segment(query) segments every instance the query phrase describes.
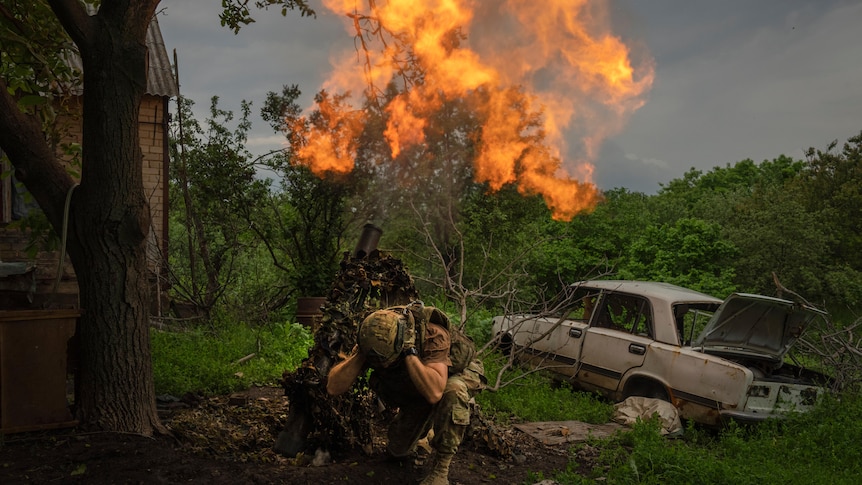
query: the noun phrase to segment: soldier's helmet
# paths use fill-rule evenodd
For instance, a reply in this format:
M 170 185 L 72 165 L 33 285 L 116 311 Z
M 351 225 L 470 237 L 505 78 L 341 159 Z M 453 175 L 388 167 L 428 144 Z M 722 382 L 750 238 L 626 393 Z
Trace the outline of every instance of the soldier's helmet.
M 407 323 L 405 314 L 389 309 L 375 311 L 363 320 L 359 328 L 357 340 L 360 350 L 365 353 L 368 364 L 372 367 L 387 367 L 396 361 L 400 355 L 402 350 L 405 327 Z

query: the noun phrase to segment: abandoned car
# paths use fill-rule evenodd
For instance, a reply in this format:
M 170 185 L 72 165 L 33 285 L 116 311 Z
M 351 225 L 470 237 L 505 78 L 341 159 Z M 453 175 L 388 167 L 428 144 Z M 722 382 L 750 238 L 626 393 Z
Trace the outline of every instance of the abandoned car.
M 724 300 L 666 283 L 633 281 L 594 281 L 578 282 L 568 287 L 561 302 L 549 311 L 530 315 L 495 316 L 491 332 L 499 337 L 502 348 L 533 368 L 542 368 L 584 390 L 597 391 L 618 402 L 632 395 L 663 399 L 674 404 L 683 418 L 707 425 L 718 425 L 727 421 L 755 422 L 790 411 L 804 411 L 814 405 L 823 388 L 826 376 L 784 361 L 787 352 L 813 320 L 825 317 L 825 313 L 812 307 L 782 299 L 758 295 L 737 293 Z

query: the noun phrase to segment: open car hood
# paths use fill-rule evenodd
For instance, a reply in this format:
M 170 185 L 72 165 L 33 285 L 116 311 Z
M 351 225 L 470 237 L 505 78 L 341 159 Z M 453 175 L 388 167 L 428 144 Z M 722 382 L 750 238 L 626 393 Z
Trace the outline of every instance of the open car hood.
M 735 293 L 725 300 L 707 323 L 705 328 L 693 345 L 711 353 L 729 354 L 752 358 L 763 358 L 776 362 L 780 362 L 809 324 L 818 317 L 824 317 L 826 313 L 815 308 L 791 301 L 759 295 Z

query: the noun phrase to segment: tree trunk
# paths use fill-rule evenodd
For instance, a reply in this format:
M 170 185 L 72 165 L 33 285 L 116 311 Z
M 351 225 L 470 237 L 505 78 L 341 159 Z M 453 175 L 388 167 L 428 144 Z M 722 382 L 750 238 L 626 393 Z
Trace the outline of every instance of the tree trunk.
M 149 342 L 149 299 L 146 248 L 151 218 L 143 189 L 142 158 L 138 129 L 139 104 L 146 87 L 146 32 L 159 0 L 117 0 L 102 3 L 98 15 L 89 16 L 80 0 L 49 0 L 50 6 L 81 52 L 85 74 L 83 110 L 82 177 L 77 188 L 50 146 L 38 118 L 21 112 L 5 81 L 0 78 L 0 143 L 15 167 L 17 173 L 59 234 L 62 227 L 65 198 L 74 189 L 69 219 L 68 252 L 77 275 L 83 312 L 77 331 L 79 365 L 76 386 L 76 414 L 83 424 L 102 430 L 128 432 L 150 435 L 163 429 L 156 412 Z
M 75 204 L 71 215 L 75 237 L 69 251 L 78 277 L 83 314 L 78 331 L 80 355 L 76 400 L 78 418 L 100 429 L 134 432 L 149 435 L 161 426 L 156 412 L 149 340 L 149 295 L 146 247 L 151 218 L 143 187 L 142 158 L 138 128 L 139 104 L 146 87 L 147 59 L 145 35 L 156 1 L 143 1 L 123 12 L 103 6 L 83 46 L 79 42 L 84 68 L 82 179 L 74 195 Z
M 68 252 L 78 279 L 82 312 L 77 331 L 79 362 L 76 386 L 76 414 L 82 423 L 102 430 L 128 432 L 150 435 L 163 429 L 156 412 L 149 342 L 149 300 L 146 246 L 151 217 L 143 189 L 141 152 L 138 128 L 139 105 L 146 86 L 146 32 L 159 0 L 122 0 L 103 2 L 98 15 L 90 17 L 78 0 L 49 0 L 51 7 L 80 50 L 85 71 L 84 94 L 82 172 L 80 185 L 74 189 L 69 220 Z M 38 119 L 20 112 L 4 81 L 0 80 L 0 142 L 29 191 L 33 194 L 57 232 L 62 228 L 64 200 L 73 183 L 46 141 Z

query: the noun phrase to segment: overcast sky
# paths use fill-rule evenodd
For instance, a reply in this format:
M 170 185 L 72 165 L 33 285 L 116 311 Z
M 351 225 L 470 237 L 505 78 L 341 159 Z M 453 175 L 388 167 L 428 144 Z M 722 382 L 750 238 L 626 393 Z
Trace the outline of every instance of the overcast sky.
M 602 189 L 623 187 L 652 194 L 663 184 L 695 167 L 704 171 L 748 158 L 760 162 L 783 154 L 801 159 L 808 146 L 823 149 L 834 139 L 842 143 L 862 129 L 862 2 L 831 0 L 639 0 L 612 0 L 613 31 L 629 45 L 646 49 L 655 61 L 655 81 L 644 106 L 634 113 L 619 133 L 607 139 L 595 164 L 594 182 Z M 283 17 L 276 11 L 256 14 L 257 22 L 235 34 L 219 25 L 220 2 L 213 0 L 162 0 L 159 21 L 168 51 L 177 50 L 181 93 L 196 102 L 196 115 L 205 117 L 211 96 L 220 96 L 222 107 L 238 113 L 240 100 L 252 101 L 255 113 L 249 149 L 257 155 L 280 146 L 281 139 L 256 115 L 268 91 L 279 91 L 284 84 L 298 84 L 308 98 L 319 90 L 330 69 L 329 57 L 354 46 L 338 18 L 326 13 L 316 0 L 311 1 L 318 13 L 318 18 Z

